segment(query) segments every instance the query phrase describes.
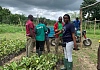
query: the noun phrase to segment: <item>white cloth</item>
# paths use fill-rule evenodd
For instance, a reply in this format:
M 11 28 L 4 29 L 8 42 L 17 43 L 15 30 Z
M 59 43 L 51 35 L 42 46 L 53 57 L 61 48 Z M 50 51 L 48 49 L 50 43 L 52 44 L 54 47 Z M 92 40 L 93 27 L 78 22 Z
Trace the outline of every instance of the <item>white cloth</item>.
M 74 46 L 74 42 L 72 41 L 67 43 L 66 42 L 66 47 L 64 47 L 64 51 L 65 59 L 68 59 L 68 62 L 72 62 L 72 51 Z

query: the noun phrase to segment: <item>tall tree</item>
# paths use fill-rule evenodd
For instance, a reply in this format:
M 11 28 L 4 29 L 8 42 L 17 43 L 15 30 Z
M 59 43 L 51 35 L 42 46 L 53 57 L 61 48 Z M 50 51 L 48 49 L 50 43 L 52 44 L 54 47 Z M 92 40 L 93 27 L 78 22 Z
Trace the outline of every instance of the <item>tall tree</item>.
M 83 18 L 86 19 L 90 20 L 94 20 L 94 18 L 100 19 L 100 4 L 94 6 L 90 7 L 89 7 L 85 9 L 83 9 Z M 98 1 L 95 0 L 83 0 L 83 2 L 81 6 L 82 7 L 84 7 L 92 4 Z M 87 18 L 84 17 L 87 15 Z
M 2 24 L 2 7 L 0 5 L 0 21 Z
M 9 21 L 9 16 L 11 13 L 9 9 L 3 8 L 2 11 L 2 19 L 3 23 L 7 23 L 8 25 Z

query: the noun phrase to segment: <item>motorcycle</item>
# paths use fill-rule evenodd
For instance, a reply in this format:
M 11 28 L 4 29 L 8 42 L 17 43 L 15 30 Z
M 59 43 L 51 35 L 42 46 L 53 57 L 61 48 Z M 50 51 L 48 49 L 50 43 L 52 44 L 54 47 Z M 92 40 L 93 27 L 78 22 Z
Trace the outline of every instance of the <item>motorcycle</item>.
M 55 37 L 51 39 L 51 46 L 55 46 L 56 45 L 55 42 Z M 63 42 L 59 41 L 59 45 L 62 45 L 62 43 Z
M 87 38 L 86 34 L 86 30 L 83 30 L 82 33 L 82 37 L 84 38 L 83 43 L 84 46 L 91 46 L 92 43 L 91 39 Z M 76 39 L 76 43 L 80 43 L 81 41 L 81 34 L 79 29 L 77 30 L 76 31 L 75 35 Z
M 82 37 L 84 37 L 83 44 L 85 46 L 91 46 L 92 42 L 91 39 L 87 38 L 86 34 L 86 30 L 83 30 L 82 33 Z M 81 41 L 81 35 L 80 30 L 76 30 L 75 35 L 76 39 L 76 43 L 80 43 Z M 52 38 L 51 41 L 51 45 L 54 46 L 55 46 L 55 38 Z M 62 42 L 60 40 L 59 44 L 60 46 Z

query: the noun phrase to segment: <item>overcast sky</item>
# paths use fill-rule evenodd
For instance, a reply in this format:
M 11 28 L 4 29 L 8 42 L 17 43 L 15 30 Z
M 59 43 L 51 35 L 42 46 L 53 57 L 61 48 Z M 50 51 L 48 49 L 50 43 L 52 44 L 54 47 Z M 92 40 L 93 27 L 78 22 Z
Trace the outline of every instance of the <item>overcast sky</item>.
M 7 7 L 5 8 L 11 9 L 9 10 L 13 13 L 24 14 L 27 16 L 28 14 L 32 14 L 35 18 L 37 15 L 38 13 L 39 15 L 40 16 L 45 17 L 49 19 L 57 20 L 59 16 L 62 16 L 66 13 L 70 13 L 74 11 L 78 12 L 81 4 L 83 0 L 0 0 L 0 5 L 3 7 Z

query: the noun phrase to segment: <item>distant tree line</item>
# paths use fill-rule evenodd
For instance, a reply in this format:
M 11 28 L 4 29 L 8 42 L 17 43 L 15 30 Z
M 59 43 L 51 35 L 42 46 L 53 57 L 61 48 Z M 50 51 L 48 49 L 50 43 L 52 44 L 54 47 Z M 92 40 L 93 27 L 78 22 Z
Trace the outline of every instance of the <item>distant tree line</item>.
M 12 14 L 10 10 L 6 8 L 2 8 L 0 5 L 0 24 L 4 23 L 5 24 L 16 24 L 14 25 L 20 24 L 21 21 L 22 25 L 25 25 L 25 23 L 27 19 L 27 17 L 23 14 Z M 45 18 L 47 23 L 49 24 L 47 25 L 52 25 L 56 22 L 55 21 L 48 19 Z M 37 23 L 37 18 L 34 18 L 34 23 L 38 24 Z M 43 16 L 43 18 L 44 18 L 44 17 Z

